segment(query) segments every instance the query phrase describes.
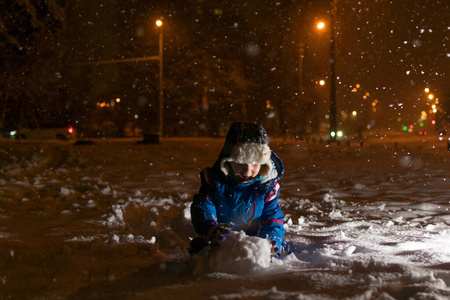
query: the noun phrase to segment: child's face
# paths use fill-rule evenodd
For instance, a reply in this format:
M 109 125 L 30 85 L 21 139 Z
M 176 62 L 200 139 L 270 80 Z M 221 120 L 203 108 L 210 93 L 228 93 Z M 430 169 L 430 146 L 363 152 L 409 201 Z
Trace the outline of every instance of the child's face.
M 239 164 L 234 162 L 230 162 L 233 174 L 233 176 L 239 180 L 244 181 L 252 179 L 256 177 L 260 171 L 262 165 L 258 164 Z

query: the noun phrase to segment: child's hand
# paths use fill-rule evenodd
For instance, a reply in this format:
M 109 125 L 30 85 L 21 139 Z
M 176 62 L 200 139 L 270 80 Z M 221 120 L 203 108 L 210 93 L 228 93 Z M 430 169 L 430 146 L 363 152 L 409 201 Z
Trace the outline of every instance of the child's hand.
M 219 224 L 215 226 L 212 227 L 209 231 L 206 237 L 210 250 L 215 250 L 219 248 L 221 242 L 225 240 L 227 236 L 231 234 L 231 229 L 233 226 L 232 222 L 228 224 Z
M 271 251 L 271 259 L 273 258 L 277 259 L 279 257 L 280 253 L 279 246 L 278 248 L 277 243 L 275 240 L 271 240 L 273 241 L 270 241 L 272 246 Z
M 272 249 L 271 250 L 271 259 L 274 258 L 276 259 L 281 258 L 288 255 L 292 253 L 292 252 L 289 245 L 284 241 L 282 241 L 281 247 L 278 246 L 276 240 L 271 240 Z

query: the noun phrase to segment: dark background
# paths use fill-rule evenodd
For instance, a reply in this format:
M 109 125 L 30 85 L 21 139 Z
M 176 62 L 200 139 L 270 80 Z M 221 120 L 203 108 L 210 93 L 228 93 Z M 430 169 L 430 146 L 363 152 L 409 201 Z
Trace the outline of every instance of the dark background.
M 158 56 L 158 30 L 163 32 L 164 61 L 164 134 L 168 136 L 216 136 L 224 133 L 231 122 L 239 120 L 263 123 L 272 134 L 327 134 L 330 91 L 328 78 L 330 74 L 330 1 L 195 0 L 175 1 L 113 0 L 91 1 L 19 1 L 5 0 L 0 5 L 1 38 L 0 127 L 4 132 L 18 127 L 63 126 L 70 123 L 84 136 L 131 136 L 158 131 L 158 87 L 159 81 L 158 60 L 127 63 L 103 64 L 104 60 Z M 445 129 L 449 122 L 448 77 L 449 61 L 449 11 L 447 1 L 418 0 L 392 1 L 374 1 L 338 0 L 335 27 L 338 125 L 350 135 L 362 130 L 398 130 L 411 124 L 418 126 L 422 110 L 429 112 L 430 104 L 424 91 L 427 86 L 439 101 L 437 113 L 428 114 L 425 124 L 431 131 Z M 303 81 L 305 94 L 299 99 L 299 42 L 304 42 Z M 319 19 L 327 24 L 321 32 L 314 27 Z M 163 18 L 162 30 L 155 27 L 155 20 Z M 320 79 L 325 79 L 325 86 L 317 85 Z M 101 108 L 101 103 L 115 105 Z M 350 117 L 353 111 L 357 112 L 357 117 Z

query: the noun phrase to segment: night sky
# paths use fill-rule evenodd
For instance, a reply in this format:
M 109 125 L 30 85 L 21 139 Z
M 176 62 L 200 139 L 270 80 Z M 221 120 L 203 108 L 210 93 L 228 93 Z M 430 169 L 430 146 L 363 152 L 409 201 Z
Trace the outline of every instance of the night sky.
M 297 109 L 295 101 L 299 101 L 299 43 L 305 43 L 303 77 L 305 88 L 317 106 L 315 112 L 308 111 L 312 119 L 325 120 L 329 109 L 330 89 L 330 0 L 301 1 L 291 0 L 230 0 L 224 1 L 192 0 L 180 1 L 108 0 L 96 1 L 81 0 L 65 3 L 61 31 L 54 46 L 42 40 L 38 43 L 40 48 L 28 58 L 33 63 L 39 62 L 42 49 L 55 52 L 60 64 L 56 74 L 66 82 L 59 87 L 66 94 L 52 95 L 55 99 L 69 98 L 68 105 L 90 105 L 112 93 L 120 94 L 125 87 L 133 87 L 128 92 L 131 108 L 136 106 L 136 98 L 148 97 L 146 105 L 157 100 L 157 64 L 152 62 L 132 65 L 84 66 L 86 62 L 158 55 L 158 33 L 153 22 L 158 18 L 164 18 L 164 65 L 166 94 L 169 111 L 179 110 L 181 114 L 173 116 L 174 120 L 181 117 L 183 110 L 194 110 L 205 86 L 209 85 L 212 100 L 223 101 L 217 112 L 233 101 L 238 107 L 246 101 L 251 120 L 261 121 L 268 118 L 264 109 L 266 100 L 272 100 L 274 107 Z M 338 114 L 359 111 L 363 117 L 378 119 L 378 123 L 397 129 L 404 125 L 417 123 L 422 111 L 430 111 L 424 90 L 427 86 L 443 106 L 450 95 L 448 86 L 450 50 L 448 46 L 450 37 L 449 0 L 337 0 L 335 39 Z M 3 14 L 11 26 L 21 29 L 20 10 L 17 1 L 17 21 Z M 237 71 L 231 81 L 240 82 L 231 87 L 225 86 L 233 70 Z M 314 27 L 319 20 L 325 22 L 325 29 L 321 31 Z M 21 47 L 17 56 L 30 52 L 27 47 Z M 10 70 L 17 70 L 14 62 L 7 65 Z M 325 79 L 325 86 L 317 86 L 319 79 Z M 23 63 L 21 67 L 26 70 L 30 63 Z M 376 99 L 376 112 L 371 108 Z M 220 68 L 229 68 L 220 75 Z M 49 98 L 43 91 L 42 98 Z M 45 77 L 37 75 L 40 81 Z
M 424 96 L 423 89 L 428 86 L 437 97 L 448 97 L 449 67 L 450 50 L 448 46 L 449 42 L 450 24 L 448 20 L 449 10 L 449 5 L 447 1 L 418 0 L 390 1 L 381 0 L 375 1 L 350 1 L 339 1 L 339 18 L 338 22 L 339 32 L 337 49 L 339 53 L 337 74 L 341 76 L 342 88 L 349 90 L 359 83 L 362 90 L 370 92 L 371 97 L 377 97 L 385 112 L 391 115 L 393 109 L 404 118 L 408 118 L 412 122 L 416 120 L 423 106 Z M 345 102 L 345 98 L 339 98 L 341 105 Z
M 448 97 L 449 67 L 450 51 L 448 47 L 449 40 L 450 24 L 448 20 L 449 8 L 448 2 L 444 0 L 398 0 L 350 1 L 337 0 L 336 37 L 336 67 L 338 79 L 338 93 L 337 98 L 339 110 L 356 110 L 361 103 L 362 94 L 369 92 L 371 97 L 367 101 L 378 100 L 378 110 L 392 126 L 396 126 L 400 116 L 400 123 L 415 122 L 425 107 L 423 89 L 428 86 L 437 97 Z M 272 31 L 286 32 L 286 27 L 292 27 L 288 38 L 292 39 L 292 47 L 296 49 L 301 35 L 308 36 L 307 52 L 305 58 L 305 65 L 311 64 L 309 71 L 306 67 L 305 81 L 314 81 L 329 75 L 329 31 L 318 33 L 314 28 L 315 22 L 319 20 L 329 22 L 328 10 L 330 1 L 306 1 L 299 5 L 299 11 L 292 9 L 286 17 L 286 22 L 281 29 L 272 24 Z M 177 18 L 186 6 L 183 2 L 173 1 L 162 9 L 158 1 L 146 1 L 146 10 L 140 11 L 141 1 L 131 1 L 120 15 L 129 20 L 145 17 L 145 14 L 156 17 L 158 13 L 165 17 L 167 34 L 166 47 L 170 47 L 170 40 L 181 38 L 173 36 L 177 28 Z M 259 5 L 267 6 L 280 19 L 285 12 L 280 10 L 284 1 L 247 1 L 250 5 L 238 5 L 233 1 L 224 1 L 221 8 L 234 7 L 234 13 L 239 14 L 239 10 L 245 9 L 258 11 Z M 113 31 L 116 24 L 113 20 L 100 22 L 94 18 L 92 28 Z M 325 86 L 322 90 L 316 90 L 323 100 L 323 107 L 327 107 L 329 91 Z M 360 85 L 359 94 L 351 92 L 356 84 Z M 89 47 L 93 45 L 82 40 L 80 47 L 85 46 Z M 291 58 L 293 67 L 297 67 L 296 63 L 297 55 Z M 92 43 L 98 43 L 98 37 L 105 36 L 98 33 Z M 291 7 L 295 8 L 295 1 L 285 1 L 290 3 Z M 291 50 L 284 55 L 292 55 L 296 50 Z M 268 21 L 261 18 L 260 22 Z M 142 55 L 152 55 L 150 52 Z M 272 68 L 269 63 L 266 68 Z M 130 31 L 137 31 L 130 27 Z M 248 35 L 248 31 L 241 34 Z

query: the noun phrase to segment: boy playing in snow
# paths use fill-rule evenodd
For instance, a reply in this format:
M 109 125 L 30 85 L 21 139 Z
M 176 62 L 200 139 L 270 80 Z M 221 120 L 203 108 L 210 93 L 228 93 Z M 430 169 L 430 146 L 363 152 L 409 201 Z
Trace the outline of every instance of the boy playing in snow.
M 192 239 L 189 250 L 191 254 L 198 253 L 202 248 L 207 247 L 211 250 L 217 249 L 230 232 L 243 230 L 247 235 L 256 236 L 269 239 L 272 244 L 272 252 L 274 257 L 291 253 L 289 247 L 282 239 L 285 232 L 283 225 L 284 216 L 278 203 L 278 198 L 280 194 L 278 180 L 282 177 L 284 170 L 282 162 L 268 146 L 268 136 L 263 126 L 247 123 L 234 123 L 229 130 L 225 142 L 218 159 L 213 167 L 204 169 L 201 173 L 201 186 L 198 194 L 194 195 L 194 199 L 191 208 L 191 215 L 193 226 L 200 237 Z

